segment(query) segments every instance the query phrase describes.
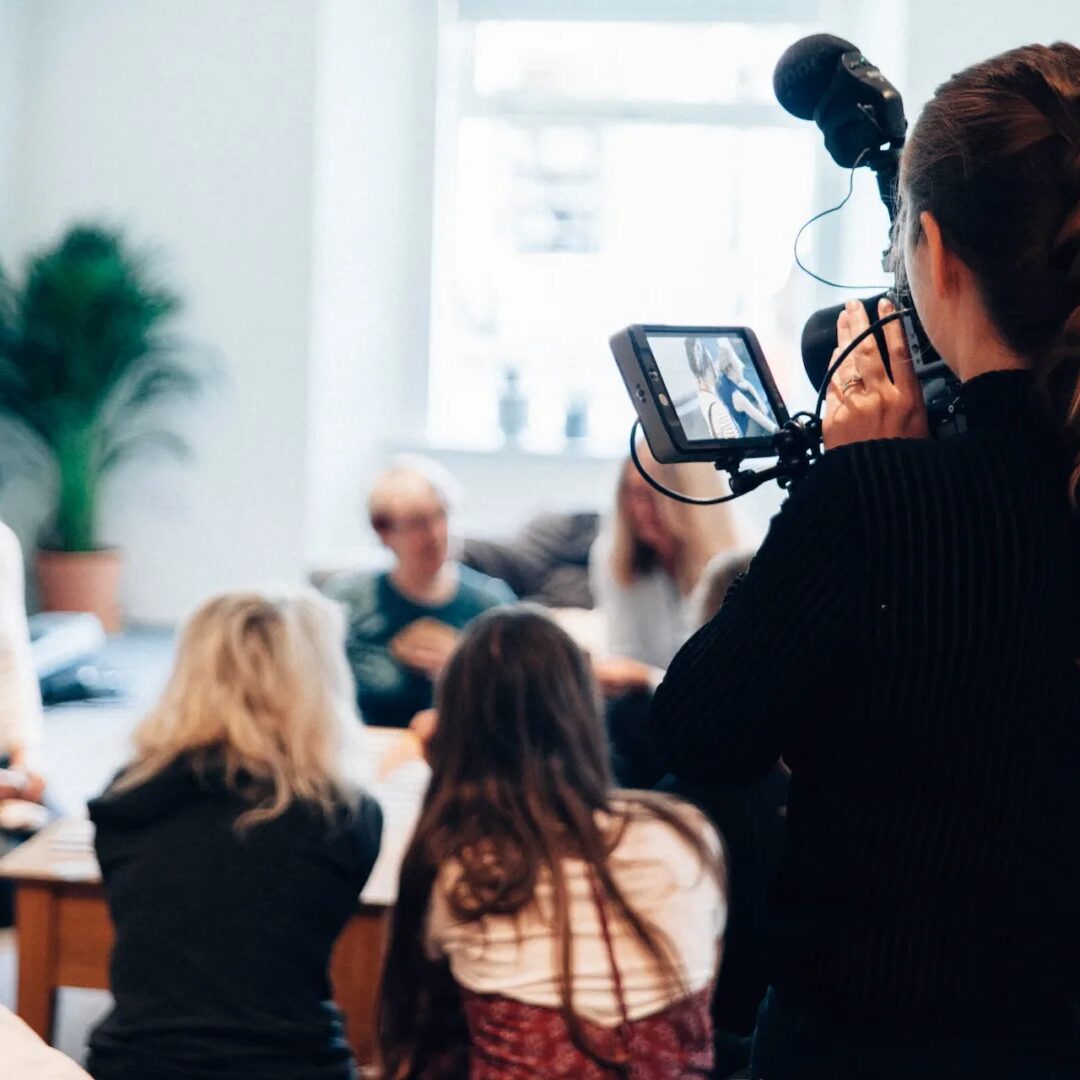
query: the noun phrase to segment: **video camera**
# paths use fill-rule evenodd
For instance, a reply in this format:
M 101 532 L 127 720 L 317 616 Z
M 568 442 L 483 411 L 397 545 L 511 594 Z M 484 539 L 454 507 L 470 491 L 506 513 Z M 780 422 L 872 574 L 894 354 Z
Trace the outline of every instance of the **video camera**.
M 797 479 L 820 452 L 820 414 L 828 382 L 844 357 L 833 358 L 838 343 L 836 325 L 842 304 L 815 312 L 806 323 L 801 342 L 804 367 L 819 396 L 816 413 L 789 415 L 755 335 L 748 327 L 630 326 L 611 337 L 611 347 L 652 453 L 659 462 L 710 461 L 730 473 L 733 496 L 742 494 L 773 478 L 783 487 Z M 780 105 L 797 118 L 815 121 L 824 135 L 826 149 L 841 168 L 870 167 L 890 218 L 890 244 L 883 256 L 883 270 L 891 270 L 897 208 L 897 174 L 907 126 L 900 94 L 852 43 L 831 35 L 817 34 L 797 41 L 781 56 L 774 73 L 774 90 Z M 921 384 L 933 437 L 944 437 L 963 429 L 963 418 L 958 409 L 957 381 L 925 335 L 908 292 L 900 291 L 862 299 L 884 360 L 887 354 L 876 307 L 881 296 L 890 295 L 902 321 L 915 373 Z M 763 457 L 778 458 L 775 467 L 757 471 L 741 470 L 743 460 Z

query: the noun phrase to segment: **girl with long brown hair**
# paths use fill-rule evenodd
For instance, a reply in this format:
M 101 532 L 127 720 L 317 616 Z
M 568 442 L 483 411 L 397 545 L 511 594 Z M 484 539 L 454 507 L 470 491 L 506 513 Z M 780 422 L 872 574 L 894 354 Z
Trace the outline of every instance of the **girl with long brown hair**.
M 696 810 L 671 798 L 612 790 L 595 684 L 587 660 L 569 637 L 542 613 L 526 608 L 494 611 L 476 620 L 451 660 L 438 691 L 439 722 L 428 752 L 433 774 L 413 840 L 404 859 L 382 989 L 379 1038 L 389 1078 L 446 1075 L 440 987 L 467 1019 L 467 1032 L 459 1031 L 470 1078 L 634 1076 L 640 1080 L 707 1075 L 713 1057 L 708 1007 L 725 910 L 719 838 Z
M 792 769 L 784 860 L 775 892 L 778 949 L 754 1044 L 754 1078 L 1077 1077 L 1080 1069 L 1080 868 L 1070 839 L 1080 828 L 1080 528 L 1076 514 L 1080 456 L 1080 48 L 1059 44 L 1019 48 L 969 68 L 940 86 L 913 129 L 901 161 L 897 247 L 926 333 L 958 378 L 966 430 L 947 439 L 929 440 L 926 412 L 898 322 L 885 326 L 892 380 L 871 337 L 853 352 L 830 385 L 824 456 L 783 506 L 747 574 L 716 616 L 677 656 L 656 696 L 653 728 L 667 765 L 685 780 L 718 786 L 763 775 L 781 756 Z M 869 325 L 861 304 L 853 303 L 838 319 L 841 348 Z

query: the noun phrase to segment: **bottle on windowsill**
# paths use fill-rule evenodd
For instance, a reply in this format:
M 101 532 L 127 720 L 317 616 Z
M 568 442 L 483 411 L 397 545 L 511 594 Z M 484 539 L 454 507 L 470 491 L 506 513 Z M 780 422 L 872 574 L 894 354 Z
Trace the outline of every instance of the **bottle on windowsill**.
M 576 394 L 568 401 L 565 417 L 564 432 L 566 441 L 565 450 L 569 453 L 580 453 L 584 451 L 588 435 L 588 400 L 583 394 Z
M 504 446 L 511 448 L 518 448 L 528 422 L 528 401 L 520 386 L 520 378 L 518 370 L 510 365 L 505 371 L 505 382 L 499 400 L 499 423 L 504 439 Z

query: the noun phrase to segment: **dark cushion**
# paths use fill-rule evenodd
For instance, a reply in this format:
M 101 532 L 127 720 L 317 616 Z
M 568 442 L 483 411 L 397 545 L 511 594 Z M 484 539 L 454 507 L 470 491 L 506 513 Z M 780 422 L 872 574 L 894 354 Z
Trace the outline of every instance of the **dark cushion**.
M 520 599 L 555 607 L 593 608 L 594 604 L 588 577 L 589 552 L 599 530 L 599 514 L 592 512 L 576 513 L 546 513 L 530 521 L 518 535 L 508 540 L 466 539 L 462 559 L 464 564 L 484 573 L 505 580 Z

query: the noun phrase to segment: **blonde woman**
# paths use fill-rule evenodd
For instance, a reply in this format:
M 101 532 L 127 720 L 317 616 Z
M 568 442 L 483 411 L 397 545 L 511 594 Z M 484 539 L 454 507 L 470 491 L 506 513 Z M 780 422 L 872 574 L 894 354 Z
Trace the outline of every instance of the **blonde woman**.
M 693 593 L 709 561 L 718 554 L 736 548 L 736 533 L 726 506 L 696 507 L 672 501 L 651 488 L 628 459 L 620 475 L 614 514 L 601 532 L 590 555 L 590 579 L 596 602 L 607 618 L 606 657 L 595 665 L 601 685 L 608 698 L 648 686 L 659 678 L 695 627 Z M 659 465 L 642 442 L 638 453 L 644 469 L 665 486 L 697 498 L 710 498 L 726 494 L 716 470 L 707 464 Z
M 347 778 L 345 768 L 361 735 L 343 643 L 343 617 L 335 604 L 307 591 L 281 598 L 252 593 L 222 595 L 201 607 L 184 630 L 174 670 L 159 703 L 135 733 L 135 758 L 89 809 L 97 828 L 96 845 L 116 934 L 111 971 L 115 1008 L 91 1036 L 89 1070 L 97 1080 L 229 1080 L 242 1077 L 264 1080 L 345 1080 L 355 1075 L 339 1014 L 330 1001 L 327 968 L 333 942 L 353 910 L 378 853 L 383 819 L 379 807 Z

